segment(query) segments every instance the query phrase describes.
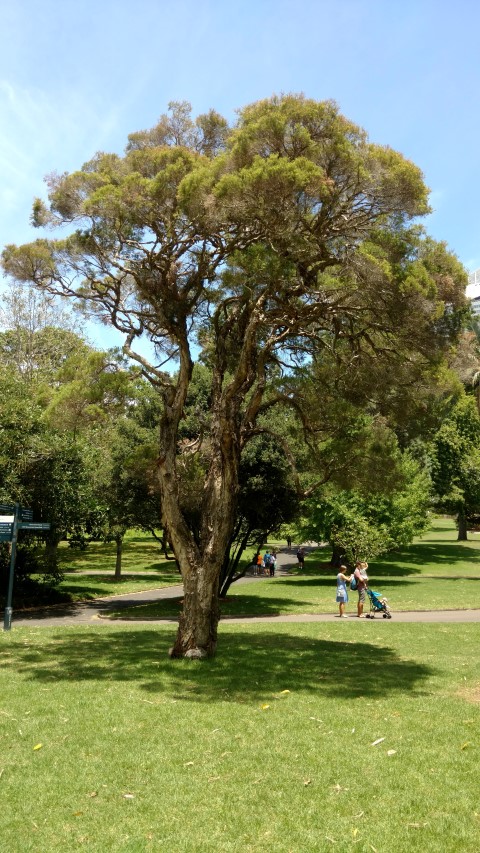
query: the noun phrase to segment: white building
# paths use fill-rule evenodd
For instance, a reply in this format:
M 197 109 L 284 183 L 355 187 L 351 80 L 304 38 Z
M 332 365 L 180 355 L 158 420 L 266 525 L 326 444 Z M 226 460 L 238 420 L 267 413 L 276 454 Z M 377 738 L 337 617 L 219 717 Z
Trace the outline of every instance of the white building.
M 473 313 L 480 316 L 480 268 L 468 274 L 468 283 L 466 293 L 471 300 Z

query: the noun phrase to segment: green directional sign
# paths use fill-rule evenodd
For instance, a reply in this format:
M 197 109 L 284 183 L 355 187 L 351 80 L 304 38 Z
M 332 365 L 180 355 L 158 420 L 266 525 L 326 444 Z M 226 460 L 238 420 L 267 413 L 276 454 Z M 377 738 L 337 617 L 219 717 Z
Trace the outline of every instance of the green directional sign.
M 11 542 L 10 567 L 4 619 L 4 630 L 7 631 L 11 629 L 12 616 L 12 602 L 15 562 L 18 531 L 20 529 L 35 531 L 49 531 L 51 526 L 50 523 L 38 522 L 33 521 L 33 511 L 28 509 L 23 509 L 18 503 L 13 506 L 5 504 L 0 504 L 0 516 L 13 516 L 12 520 L 5 520 L 0 522 L 0 542 Z

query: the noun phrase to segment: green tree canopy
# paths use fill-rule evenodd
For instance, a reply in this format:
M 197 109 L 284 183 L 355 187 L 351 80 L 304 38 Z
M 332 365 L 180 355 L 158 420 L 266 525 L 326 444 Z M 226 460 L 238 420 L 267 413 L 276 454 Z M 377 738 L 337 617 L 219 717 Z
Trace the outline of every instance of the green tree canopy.
M 480 419 L 474 398 L 466 395 L 460 399 L 435 435 L 432 445 L 432 475 L 436 496 L 436 502 L 439 509 L 456 515 L 458 526 L 458 540 L 467 539 L 467 521 L 469 516 L 480 513 Z

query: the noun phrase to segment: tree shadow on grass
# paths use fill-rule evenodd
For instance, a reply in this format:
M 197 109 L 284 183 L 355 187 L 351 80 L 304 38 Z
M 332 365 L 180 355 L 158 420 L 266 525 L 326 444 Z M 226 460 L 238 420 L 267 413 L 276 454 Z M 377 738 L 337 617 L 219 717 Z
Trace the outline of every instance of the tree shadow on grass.
M 418 543 L 410 549 L 384 557 L 375 564 L 375 571 L 382 570 L 387 574 L 391 574 L 400 567 L 413 571 L 410 564 L 418 564 L 423 565 L 432 563 L 441 566 L 450 565 L 460 562 L 472 563 L 480 560 L 480 549 L 463 544 L 450 542 L 442 543 Z
M 121 579 L 149 579 L 157 581 L 160 580 L 170 582 L 174 579 L 181 583 L 181 576 L 179 572 L 175 570 L 170 571 L 170 567 L 166 567 L 164 563 L 152 563 L 148 565 L 142 565 L 142 568 L 138 571 L 133 568 L 128 568 L 122 569 Z M 96 569 L 80 568 L 68 569 L 62 570 L 65 578 L 69 581 L 73 581 L 79 577 L 86 577 L 101 578 L 107 581 L 111 581 L 114 577 L 115 573 L 115 567 L 110 568 Z
M 306 566 L 304 571 L 290 570 L 289 575 L 290 578 L 302 579 L 306 577 L 319 580 L 325 583 L 335 584 L 337 570 L 328 565 L 321 564 L 317 567 L 312 566 L 310 567 Z M 375 562 L 370 568 L 376 576 L 380 576 L 387 575 L 395 577 L 401 577 L 420 574 L 422 570 L 411 566 L 398 563 L 393 563 L 384 564 Z
M 232 596 L 221 602 L 221 618 L 268 616 L 276 616 L 286 612 L 299 612 L 298 608 L 304 606 L 307 610 L 312 608 L 312 601 L 303 601 L 296 599 L 284 597 L 265 597 L 245 594 Z M 179 596 L 168 598 L 163 598 L 143 603 L 133 602 L 127 600 L 123 602 L 116 601 L 102 609 L 101 616 L 107 616 L 111 615 L 115 618 L 131 618 L 136 619 L 149 618 L 177 618 L 181 610 L 183 599 Z
M 123 588 L 129 585 L 135 580 L 150 580 L 150 590 L 160 589 L 167 589 L 177 584 L 171 583 L 171 578 L 152 575 L 147 576 L 137 575 L 126 575 L 117 581 L 113 576 L 103 575 L 91 576 L 83 575 L 76 580 L 70 576 L 60 587 L 60 591 L 84 599 L 97 599 L 97 604 L 100 598 L 118 595 L 134 595 L 135 590 L 128 590 L 123 593 Z
M 77 682 L 122 683 L 133 682 L 153 696 L 193 702 L 229 701 L 239 703 L 281 699 L 283 690 L 308 692 L 336 698 L 381 697 L 397 694 L 420 692 L 424 683 L 436 671 L 429 666 L 399 657 L 394 649 L 361 641 L 355 643 L 304 636 L 301 630 L 296 633 L 257 631 L 253 633 L 240 630 L 221 632 L 217 658 L 200 662 L 182 660 L 172 661 L 167 656 L 168 647 L 173 640 L 173 632 L 153 629 L 108 630 L 80 632 L 76 629 L 52 636 L 44 647 L 31 637 L 27 646 L 24 636 L 17 640 L 13 637 L 8 649 L 15 661 L 15 668 L 26 678 L 39 683 Z
M 321 589 L 328 588 L 332 590 L 333 600 L 335 599 L 336 587 L 335 581 L 332 582 L 332 578 L 311 577 L 299 576 L 293 579 L 283 580 L 279 578 L 276 582 L 277 586 L 287 588 L 293 586 L 298 589 L 299 588 L 311 589 L 317 587 Z M 411 581 L 407 578 L 403 580 L 398 580 L 394 577 L 390 579 L 390 583 L 395 586 L 406 586 Z M 376 584 L 377 574 L 370 579 L 370 586 Z M 382 583 L 384 582 L 382 578 Z

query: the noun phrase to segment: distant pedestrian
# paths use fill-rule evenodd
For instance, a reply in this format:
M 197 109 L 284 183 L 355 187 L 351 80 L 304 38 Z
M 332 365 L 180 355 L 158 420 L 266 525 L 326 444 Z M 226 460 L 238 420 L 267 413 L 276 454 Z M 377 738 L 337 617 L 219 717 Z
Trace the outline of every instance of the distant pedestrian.
M 298 551 L 297 552 L 297 559 L 299 567 L 299 568 L 304 569 L 305 552 L 303 547 L 299 547 Z
M 290 549 L 292 545 L 292 540 L 291 536 L 287 536 L 286 540 L 287 542 L 287 547 Z
M 264 570 L 265 568 L 264 574 L 268 575 L 270 574 L 271 556 L 270 552 L 267 550 L 265 553 L 263 560 L 264 564 Z
M 348 593 L 346 584 L 350 581 L 350 576 L 347 575 L 347 567 L 344 565 L 340 565 L 340 570 L 336 577 L 337 582 L 336 601 L 339 605 L 339 616 L 342 618 L 348 618 L 345 612 L 345 606 L 348 601 Z
M 269 572 L 270 576 L 273 577 L 275 576 L 276 564 L 277 560 L 277 556 L 275 551 L 272 551 L 270 555 Z

